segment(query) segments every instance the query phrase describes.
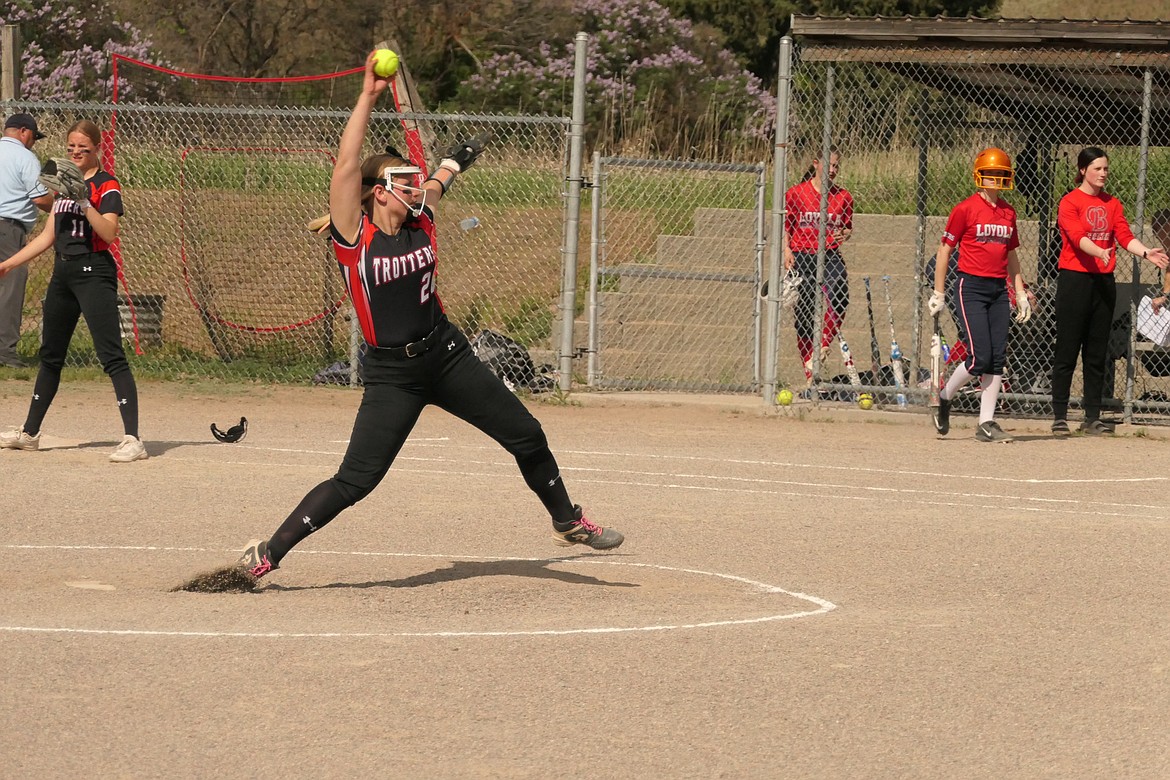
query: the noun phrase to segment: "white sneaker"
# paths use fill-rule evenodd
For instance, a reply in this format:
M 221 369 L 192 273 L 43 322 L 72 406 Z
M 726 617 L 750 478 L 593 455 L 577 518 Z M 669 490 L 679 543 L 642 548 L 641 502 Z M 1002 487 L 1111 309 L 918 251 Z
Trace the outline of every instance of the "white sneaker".
M 0 434 L 0 449 L 9 449 L 33 451 L 39 449 L 41 433 L 39 433 L 35 436 L 30 436 L 21 428 L 17 428 L 4 433 Z
M 144 445 L 139 439 L 133 436 L 126 435 L 118 446 L 109 457 L 109 460 L 113 462 L 131 462 L 148 458 L 149 457 Z

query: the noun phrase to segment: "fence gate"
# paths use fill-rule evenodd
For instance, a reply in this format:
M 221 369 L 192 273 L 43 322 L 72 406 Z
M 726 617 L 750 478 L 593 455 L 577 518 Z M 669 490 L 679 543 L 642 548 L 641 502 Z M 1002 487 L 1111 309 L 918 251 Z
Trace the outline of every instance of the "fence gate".
M 761 301 L 758 295 L 764 252 L 764 166 L 631 159 L 595 155 L 591 254 L 588 307 L 589 340 L 588 385 L 596 388 L 673 390 L 699 392 L 755 392 L 760 385 Z

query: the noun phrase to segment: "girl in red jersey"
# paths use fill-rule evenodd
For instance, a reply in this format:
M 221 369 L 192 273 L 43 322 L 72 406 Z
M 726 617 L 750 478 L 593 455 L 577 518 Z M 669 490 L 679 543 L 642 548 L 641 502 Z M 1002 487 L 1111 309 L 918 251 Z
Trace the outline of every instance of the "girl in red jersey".
M 446 317 L 437 293 L 434 207 L 461 172 L 472 165 L 483 148 L 479 140 L 453 146 L 432 176 L 421 182 L 421 169 L 392 151 L 360 159 L 374 104 L 390 82 L 374 73 L 374 53 L 367 58 L 362 89 L 342 135 L 329 194 L 332 245 L 368 347 L 364 371 L 364 391 L 346 453 L 336 474 L 310 490 L 268 541 L 250 542 L 238 565 L 252 581 L 269 573 L 296 544 L 370 493 L 384 477 L 425 406 L 433 403 L 485 432 L 513 455 L 527 484 L 552 517 L 554 542 L 564 546 L 583 544 L 596 549 L 614 549 L 624 541 L 620 532 L 592 524 L 570 499 L 539 422 L 472 351 L 465 337 Z
M 800 285 L 794 320 L 798 350 L 806 372 L 806 378 L 811 381 L 815 331 L 814 322 L 817 305 L 816 278 L 824 171 L 822 159 L 816 158 L 803 176 L 802 181 L 785 192 L 786 212 L 783 250 L 786 269 L 792 269 L 806 281 Z M 852 236 L 854 203 L 851 193 L 833 183 L 840 166 L 840 156 L 834 148 L 829 155 L 827 213 L 825 243 L 825 261 L 822 279 L 822 293 L 825 298 L 825 311 L 820 336 L 821 360 L 827 356 L 828 348 L 839 331 L 849 304 L 849 292 L 846 267 L 839 247 Z
M 1116 300 L 1115 271 L 1117 245 L 1148 260 L 1164 271 L 1170 260 L 1162 248 L 1149 248 L 1135 237 L 1125 219 L 1122 203 L 1103 190 L 1109 175 L 1109 158 L 1101 148 L 1087 146 L 1078 153 L 1076 187 L 1061 199 L 1058 211 L 1058 225 L 1062 240 L 1055 305 L 1056 337 L 1052 375 L 1053 416 L 1052 433 L 1060 438 L 1070 434 L 1067 415 L 1072 379 L 1079 353 L 1082 365 L 1084 419 L 1079 430 L 1090 435 L 1113 434 L 1113 428 L 1099 419 L 1108 357 L 1108 342 Z
M 1026 291 L 1016 251 L 1019 244 L 1016 211 L 999 193 L 1013 189 L 1014 173 L 1009 156 L 999 148 L 987 148 L 977 155 L 974 166 L 975 193 L 958 204 L 950 214 L 936 255 L 934 289 L 927 304 L 931 315 L 938 316 L 946 305 L 945 287 L 949 257 L 954 248 L 959 247 L 958 274 L 953 286 L 963 330 L 968 334 L 968 356 L 955 369 L 939 396 L 939 405 L 933 411 L 933 422 L 939 434 L 946 435 L 949 430 L 949 410 L 956 393 L 974 377 L 979 375 L 982 387 L 979 423 L 974 437 L 980 442 L 1010 442 L 1014 439 L 1002 429 L 994 418 L 1005 363 L 1010 311 L 1007 279 L 1014 287 L 1018 321 L 1027 321 L 1031 314 L 1031 302 Z
M 17 254 L 0 264 L 0 274 L 32 260 L 52 246 L 56 251 L 54 270 L 44 299 L 42 342 L 39 354 L 40 366 L 24 426 L 0 435 L 0 448 L 23 450 L 39 449 L 41 425 L 57 391 L 71 339 L 80 316 L 84 316 L 92 336 L 95 351 L 113 385 L 124 430 L 124 438 L 109 457 L 112 462 L 131 462 L 149 457 L 139 437 L 138 402 L 136 384 L 123 349 L 117 300 L 117 267 L 109 247 L 119 234 L 123 203 L 119 180 L 99 168 L 98 153 L 101 136 L 97 125 L 85 119 L 71 126 L 66 134 L 69 159 L 83 172 L 87 193 L 71 200 L 59 192 L 50 219 L 42 232 Z

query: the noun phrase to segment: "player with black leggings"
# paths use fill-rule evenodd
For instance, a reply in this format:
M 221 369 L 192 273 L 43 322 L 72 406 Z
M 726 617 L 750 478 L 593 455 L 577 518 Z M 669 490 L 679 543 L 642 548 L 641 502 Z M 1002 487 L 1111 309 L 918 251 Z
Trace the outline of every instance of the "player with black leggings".
M 109 457 L 112 462 L 132 462 L 149 457 L 139 437 L 137 387 L 124 352 L 117 301 L 118 269 L 109 247 L 118 236 L 123 208 L 121 186 L 117 179 L 100 168 L 98 154 L 101 138 L 97 125 L 85 119 L 71 126 L 67 133 L 68 160 L 85 182 L 74 192 L 58 191 L 50 219 L 40 234 L 15 255 L 0 264 L 0 275 L 35 258 L 53 246 L 56 256 L 53 273 L 44 299 L 42 341 L 39 354 L 40 364 L 24 426 L 0 435 L 0 449 L 35 450 L 40 447 L 41 425 L 58 390 L 71 339 L 81 316 L 85 317 L 98 358 L 113 385 L 124 430 L 123 440 Z
M 486 433 L 513 455 L 528 485 L 552 517 L 554 542 L 564 546 L 583 544 L 596 549 L 614 549 L 624 541 L 620 532 L 591 523 L 570 499 L 539 422 L 472 351 L 464 335 L 446 319 L 436 288 L 433 208 L 460 173 L 474 163 L 484 144 L 477 139 L 451 147 L 433 175 L 421 182 L 421 169 L 391 150 L 361 160 L 360 155 L 373 107 L 390 80 L 374 75 L 372 53 L 367 59 L 362 91 L 344 130 L 330 184 L 330 238 L 367 344 L 363 394 L 346 453 L 336 475 L 311 489 L 268 541 L 250 542 L 239 564 L 254 580 L 271 572 L 295 545 L 371 492 L 385 475 L 426 405 L 435 404 Z
M 1125 217 L 1121 202 L 1104 190 L 1110 173 L 1108 155 L 1099 147 L 1086 147 L 1078 153 L 1076 186 L 1061 199 L 1058 210 L 1058 224 L 1062 240 L 1055 304 L 1056 330 L 1052 373 L 1053 435 L 1062 439 L 1070 435 L 1067 417 L 1073 374 L 1079 356 L 1082 364 L 1084 419 L 1078 430 L 1090 436 L 1111 435 L 1115 429 L 1100 419 L 1108 357 L 1108 343 L 1117 293 L 1114 274 L 1118 247 L 1146 259 L 1164 271 L 1170 260 L 1163 248 L 1150 248 L 1134 236 Z

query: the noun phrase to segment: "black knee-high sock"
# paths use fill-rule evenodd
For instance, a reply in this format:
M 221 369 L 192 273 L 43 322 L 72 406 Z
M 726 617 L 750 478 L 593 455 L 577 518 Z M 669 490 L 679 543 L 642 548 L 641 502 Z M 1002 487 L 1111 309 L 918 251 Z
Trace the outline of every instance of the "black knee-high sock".
M 524 458 L 517 457 L 517 462 L 526 483 L 542 502 L 555 524 L 566 527 L 575 521 L 573 505 L 564 486 L 555 458 L 549 448 L 545 447 L 532 455 Z
M 125 434 L 139 438 L 139 425 L 138 420 L 139 414 L 136 384 L 131 371 L 126 370 L 116 373 L 110 377 L 113 384 Z
M 309 535 L 323 527 L 351 504 L 337 489 L 331 480 L 326 480 L 310 490 L 272 536 L 268 544 L 269 553 L 273 563 L 277 564 L 293 547 Z
M 34 386 L 33 396 L 24 425 L 23 430 L 31 436 L 36 436 L 39 432 L 44 419 L 59 387 L 61 373 L 59 369 L 53 369 L 45 366 L 42 362 Z

